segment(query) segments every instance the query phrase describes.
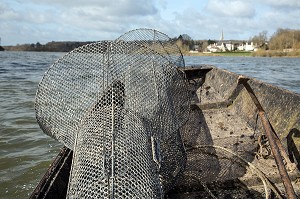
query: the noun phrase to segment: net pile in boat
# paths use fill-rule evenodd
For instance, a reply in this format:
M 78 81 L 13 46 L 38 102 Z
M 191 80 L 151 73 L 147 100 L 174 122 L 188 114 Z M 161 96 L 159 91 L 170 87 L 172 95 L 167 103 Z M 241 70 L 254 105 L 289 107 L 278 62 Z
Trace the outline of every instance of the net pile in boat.
M 72 167 L 68 190 L 68 196 L 72 198 L 108 198 L 161 198 L 166 191 L 172 188 L 184 169 L 186 161 L 186 156 L 178 129 L 187 121 L 189 112 L 188 92 L 183 74 L 179 72 L 178 67 L 184 65 L 183 57 L 178 48 L 170 38 L 164 34 L 154 30 L 146 29 L 139 29 L 125 34 L 114 41 L 105 41 L 91 44 L 78 48 L 67 54 L 51 66 L 44 76 L 38 87 L 35 104 L 37 121 L 44 132 L 74 151 Z

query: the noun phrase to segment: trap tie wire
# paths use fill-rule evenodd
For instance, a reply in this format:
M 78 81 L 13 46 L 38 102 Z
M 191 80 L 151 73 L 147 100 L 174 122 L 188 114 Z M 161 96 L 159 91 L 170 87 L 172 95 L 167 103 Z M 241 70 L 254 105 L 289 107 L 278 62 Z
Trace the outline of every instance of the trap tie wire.
M 35 107 L 37 120 L 44 133 L 59 141 L 74 152 L 67 196 L 71 198 L 162 198 L 165 193 L 173 187 L 185 168 L 186 160 L 186 155 L 178 129 L 187 121 L 189 112 L 189 100 L 186 81 L 183 74 L 177 69 L 184 66 L 183 56 L 173 40 L 163 33 L 149 29 L 137 29 L 124 34 L 114 41 L 105 41 L 89 44 L 76 49 L 67 54 L 52 65 L 45 74 L 39 85 L 36 97 Z

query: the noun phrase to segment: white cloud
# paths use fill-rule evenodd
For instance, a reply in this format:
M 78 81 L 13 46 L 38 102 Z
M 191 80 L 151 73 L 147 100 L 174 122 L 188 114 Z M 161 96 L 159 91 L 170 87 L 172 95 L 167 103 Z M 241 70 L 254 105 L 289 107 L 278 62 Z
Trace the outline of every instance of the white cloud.
M 158 0 L 158 3 L 160 7 L 164 10 L 167 8 L 167 4 L 168 6 L 167 0 Z M 174 1 L 173 2 L 174 4 Z
M 19 18 L 19 14 L 13 9 L 8 6 L 9 5 L 0 2 L 0 19 L 4 20 L 9 19 L 14 20 Z
M 113 13 L 117 14 L 121 16 L 128 15 L 143 15 L 141 16 L 154 14 L 158 11 L 157 10 L 153 1 L 145 0 L 108 0 L 110 1 L 104 0 L 84 0 L 86 1 L 78 0 L 30 0 L 26 2 L 30 2 L 36 5 L 45 5 L 53 7 L 58 7 L 63 10 L 67 10 L 75 8 L 82 8 L 82 9 L 94 7 L 95 8 L 100 8 L 109 12 L 109 13 Z
M 282 28 L 299 29 L 300 25 L 300 20 L 299 22 L 300 14 L 299 10 L 291 10 L 287 13 L 282 11 L 283 10 L 271 10 L 269 11 L 264 13 L 261 18 L 261 24 L 268 28 L 265 29 L 273 30 L 273 32 L 271 32 L 269 31 L 270 34 L 273 34 L 278 28 Z
M 149 20 L 151 23 L 151 18 L 155 17 L 155 9 L 150 10 L 142 12 L 144 8 L 142 7 L 139 12 L 136 8 L 125 7 L 121 11 L 119 7 L 101 7 L 87 6 L 83 8 L 79 7 L 74 7 L 70 9 L 63 11 L 59 17 L 62 20 L 58 23 L 62 26 L 67 23 L 71 28 L 72 26 L 87 32 L 87 37 L 89 34 L 89 32 L 97 31 L 101 31 L 106 34 L 99 34 L 97 40 L 104 39 L 113 39 L 115 35 L 123 33 L 131 28 L 136 28 L 137 25 L 149 24 Z M 107 33 L 115 33 L 109 37 Z M 152 12 L 154 14 L 148 14 Z
M 0 3 L 0 27 L 4 27 L 4 25 L 11 24 L 9 29 L 11 34 L 5 33 L 9 30 L 1 30 L 0 37 L 3 37 L 3 43 L 7 42 L 14 43 L 21 43 L 19 40 L 25 39 L 24 35 L 32 35 L 31 41 L 23 41 L 33 43 L 38 40 L 43 43 L 53 40 L 63 40 L 67 38 L 67 40 L 90 40 L 113 39 L 117 36 L 132 28 L 145 27 L 145 25 L 153 25 L 152 21 L 160 21 L 158 9 L 153 1 L 143 0 L 113 0 L 109 1 L 99 0 L 87 0 L 83 2 L 78 0 L 31 0 L 25 1 L 3 0 L 7 3 Z M 41 31 L 40 34 L 32 34 L 37 31 Z M 41 39 L 38 37 L 46 37 Z M 28 28 L 34 29 L 29 30 Z
M 268 4 L 266 5 L 274 6 L 279 8 L 283 8 L 287 7 L 299 9 L 300 7 L 300 1 L 298 0 L 265 0 L 264 3 Z
M 209 0 L 207 7 L 207 10 L 212 12 L 215 15 L 225 17 L 247 17 L 245 18 L 253 17 L 255 14 L 255 10 L 253 4 L 249 3 L 249 1 L 233 0 Z
M 126 32 L 132 29 L 145 27 L 157 29 L 167 34 L 171 37 L 176 37 L 184 33 L 189 35 L 194 39 L 219 39 L 222 29 L 226 39 L 246 39 L 266 29 L 271 35 L 278 28 L 300 28 L 299 20 L 300 14 L 299 0 L 292 0 L 288 1 L 278 0 L 254 1 L 234 0 L 190 0 L 185 3 L 175 2 L 172 0 L 108 0 L 65 0 L 2 0 L 0 3 L 0 35 L 3 45 L 22 43 L 34 43 L 38 42 L 45 43 L 49 41 L 66 40 L 93 41 L 105 39 L 113 39 Z

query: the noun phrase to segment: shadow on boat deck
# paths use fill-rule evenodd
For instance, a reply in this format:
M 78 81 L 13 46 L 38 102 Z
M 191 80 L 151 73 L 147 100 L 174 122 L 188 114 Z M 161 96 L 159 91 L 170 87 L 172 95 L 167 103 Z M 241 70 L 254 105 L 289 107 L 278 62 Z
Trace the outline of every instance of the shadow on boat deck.
M 299 149 L 298 151 L 297 144 L 299 147 L 300 141 L 300 131 L 298 129 L 294 128 L 289 132 L 289 133 L 286 138 L 287 140 L 287 145 L 289 157 L 290 159 L 293 163 L 300 163 L 300 156 Z M 300 165 L 298 164 L 297 165 L 298 170 L 300 170 Z M 296 140 L 299 142 L 295 143 L 295 141 Z

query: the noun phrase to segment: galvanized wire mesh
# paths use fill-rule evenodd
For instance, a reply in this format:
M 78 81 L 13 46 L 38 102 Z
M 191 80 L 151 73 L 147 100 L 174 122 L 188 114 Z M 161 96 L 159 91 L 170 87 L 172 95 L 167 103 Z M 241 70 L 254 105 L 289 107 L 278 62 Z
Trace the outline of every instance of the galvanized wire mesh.
M 148 29 L 130 31 L 115 41 L 105 41 L 84 46 L 69 53 L 52 65 L 44 76 L 38 87 L 35 106 L 37 120 L 44 132 L 74 150 L 74 156 L 68 192 L 68 196 L 72 198 L 118 197 L 125 198 L 155 198 L 162 197 L 164 192 L 172 188 L 185 167 L 186 156 L 178 129 L 188 120 L 189 102 L 185 79 L 176 67 L 184 65 L 180 51 L 168 37 L 160 32 Z
M 176 40 L 170 38 L 165 34 L 156 30 L 146 29 L 137 29 L 128 32 L 120 36 L 116 41 L 122 41 L 138 43 L 146 47 L 151 49 L 161 55 L 164 56 L 170 61 L 179 67 L 184 67 L 185 63 L 182 54 L 180 50 L 176 44 Z
M 85 118 L 81 126 L 74 152 L 74 156 L 68 194 L 69 198 L 132 198 L 136 197 L 143 198 L 161 198 L 162 192 L 157 168 L 152 158 L 151 143 L 149 137 L 149 133 L 145 128 L 142 120 L 134 113 L 118 105 L 114 106 L 96 106 L 94 110 Z

